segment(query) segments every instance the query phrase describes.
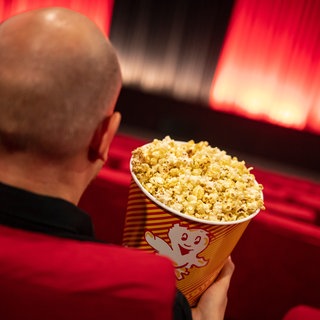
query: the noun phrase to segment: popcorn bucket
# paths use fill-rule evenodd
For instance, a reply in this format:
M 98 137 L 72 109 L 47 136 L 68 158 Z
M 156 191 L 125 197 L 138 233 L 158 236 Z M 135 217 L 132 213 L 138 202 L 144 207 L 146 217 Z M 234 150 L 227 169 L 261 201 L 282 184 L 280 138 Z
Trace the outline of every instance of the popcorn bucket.
M 191 306 L 195 306 L 202 293 L 207 289 L 217 276 L 252 218 L 258 214 L 259 210 L 244 219 L 228 222 L 219 222 L 202 220 L 186 215 L 167 207 L 152 196 L 140 183 L 131 170 L 132 178 L 129 192 L 123 238 L 123 245 L 130 247 L 134 247 L 169 257 L 174 262 L 177 286 L 185 296 Z

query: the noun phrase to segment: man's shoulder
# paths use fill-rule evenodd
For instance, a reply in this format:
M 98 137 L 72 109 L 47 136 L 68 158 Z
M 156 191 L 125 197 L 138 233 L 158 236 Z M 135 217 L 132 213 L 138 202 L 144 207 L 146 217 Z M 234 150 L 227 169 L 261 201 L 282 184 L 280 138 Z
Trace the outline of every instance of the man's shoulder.
M 106 281 L 106 284 L 113 280 L 134 283 L 149 282 L 154 285 L 161 285 L 161 278 L 167 283 L 174 282 L 173 264 L 169 259 L 137 249 L 95 242 L 74 240 L 6 227 L 0 225 L 0 240 L 2 244 L 0 250 L 0 261 L 5 260 L 8 262 L 17 263 L 17 267 L 25 270 L 29 268 L 43 272 L 50 270 L 51 274 L 56 273 L 54 277 L 87 277 L 88 281 L 96 278 L 100 278 L 101 282 Z
M 23 294 L 20 298 L 30 302 L 27 304 L 39 303 L 48 308 L 54 303 L 67 304 L 66 308 L 77 313 L 86 312 L 94 305 L 95 309 L 91 312 L 114 319 L 125 319 L 124 315 L 134 314 L 140 319 L 160 319 L 167 318 L 172 311 L 173 302 L 175 293 L 175 278 L 172 263 L 166 258 L 134 249 L 100 243 L 61 238 L 0 226 L 0 288 L 10 288 L 4 292 L 0 289 L 0 299 L 5 299 Z

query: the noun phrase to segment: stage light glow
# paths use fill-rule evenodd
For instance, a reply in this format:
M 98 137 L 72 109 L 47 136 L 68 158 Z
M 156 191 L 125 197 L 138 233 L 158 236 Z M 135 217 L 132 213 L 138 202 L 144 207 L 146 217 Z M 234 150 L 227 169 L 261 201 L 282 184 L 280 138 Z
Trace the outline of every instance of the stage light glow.
M 316 0 L 301 1 L 297 0 L 236 0 L 231 20 L 217 68 L 212 82 L 209 103 L 212 108 L 242 115 L 254 119 L 267 121 L 275 124 L 301 130 L 310 130 L 320 134 L 320 123 L 319 119 L 320 97 L 318 93 L 320 86 L 320 45 L 318 39 L 320 28 L 318 17 L 320 13 L 320 2 Z
M 11 16 L 24 11 L 43 7 L 56 6 L 69 8 L 79 12 L 87 16 L 95 22 L 106 35 L 109 35 L 111 23 L 114 0 L 97 0 L 93 1 L 87 0 L 23 0 L 4 0 L 0 6 L 0 21 L 4 20 Z

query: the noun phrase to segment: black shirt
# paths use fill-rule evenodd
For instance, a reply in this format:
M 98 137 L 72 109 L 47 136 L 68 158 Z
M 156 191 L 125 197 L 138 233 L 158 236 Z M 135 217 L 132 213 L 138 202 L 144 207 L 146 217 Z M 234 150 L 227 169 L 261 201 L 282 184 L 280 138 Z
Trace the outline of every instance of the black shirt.
M 92 223 L 89 215 L 71 203 L 62 199 L 40 195 L 21 189 L 13 187 L 0 183 L 0 223 L 7 226 L 55 236 L 69 238 L 78 240 L 100 242 L 95 237 Z M 174 307 L 174 320 L 184 319 L 189 320 L 192 319 L 190 307 L 184 295 L 178 290 L 177 291 Z

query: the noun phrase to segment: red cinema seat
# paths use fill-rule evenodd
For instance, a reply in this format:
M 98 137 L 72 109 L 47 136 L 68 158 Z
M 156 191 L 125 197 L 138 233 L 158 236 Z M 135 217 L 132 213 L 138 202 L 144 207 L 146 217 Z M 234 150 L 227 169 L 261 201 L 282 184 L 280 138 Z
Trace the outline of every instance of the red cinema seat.
M 128 197 L 129 187 L 131 178 L 130 173 L 127 173 L 110 169 L 105 167 L 100 172 L 96 179 L 92 182 L 84 193 L 79 203 L 79 207 L 89 214 L 91 216 L 94 227 L 96 237 L 108 243 L 118 244 L 122 244 L 122 235 Z
M 116 320 L 131 319 L 148 320 L 155 319 L 160 320 L 172 318 L 172 307 L 175 294 L 175 277 L 172 263 L 165 258 L 133 249 L 98 243 L 73 240 L 44 235 L 6 227 L 0 225 L 0 317 L 4 320 L 15 320 L 19 319 L 30 320 L 102 320 L 109 319 Z
M 288 310 L 299 304 L 304 304 L 316 308 L 320 308 L 319 292 L 320 284 L 319 272 L 320 268 L 320 228 L 314 225 L 266 213 L 261 211 L 250 223 L 236 247 L 232 255 L 236 267 L 229 291 L 229 300 L 226 320 L 257 320 L 281 320 Z
M 131 152 L 136 148 L 146 143 L 145 140 L 122 134 L 117 134 L 114 138 L 110 147 L 108 159 L 106 164 L 102 169 L 97 177 L 89 186 L 83 195 L 79 203 L 79 207 L 90 214 L 94 225 L 96 237 L 99 239 L 109 243 L 118 244 L 122 244 L 122 235 L 128 196 L 129 188 L 131 177 L 129 169 L 129 164 L 131 156 Z
M 111 144 L 109 151 L 108 158 L 107 162 L 105 166 L 115 170 L 121 171 L 125 171 L 129 172 L 129 164 L 131 156 L 133 150 L 148 142 L 144 139 L 138 138 L 132 136 L 121 134 L 117 134 L 114 138 Z
M 289 310 L 285 316 L 284 316 L 283 320 L 319 320 L 320 318 L 320 309 L 319 309 L 304 305 L 299 305 Z

